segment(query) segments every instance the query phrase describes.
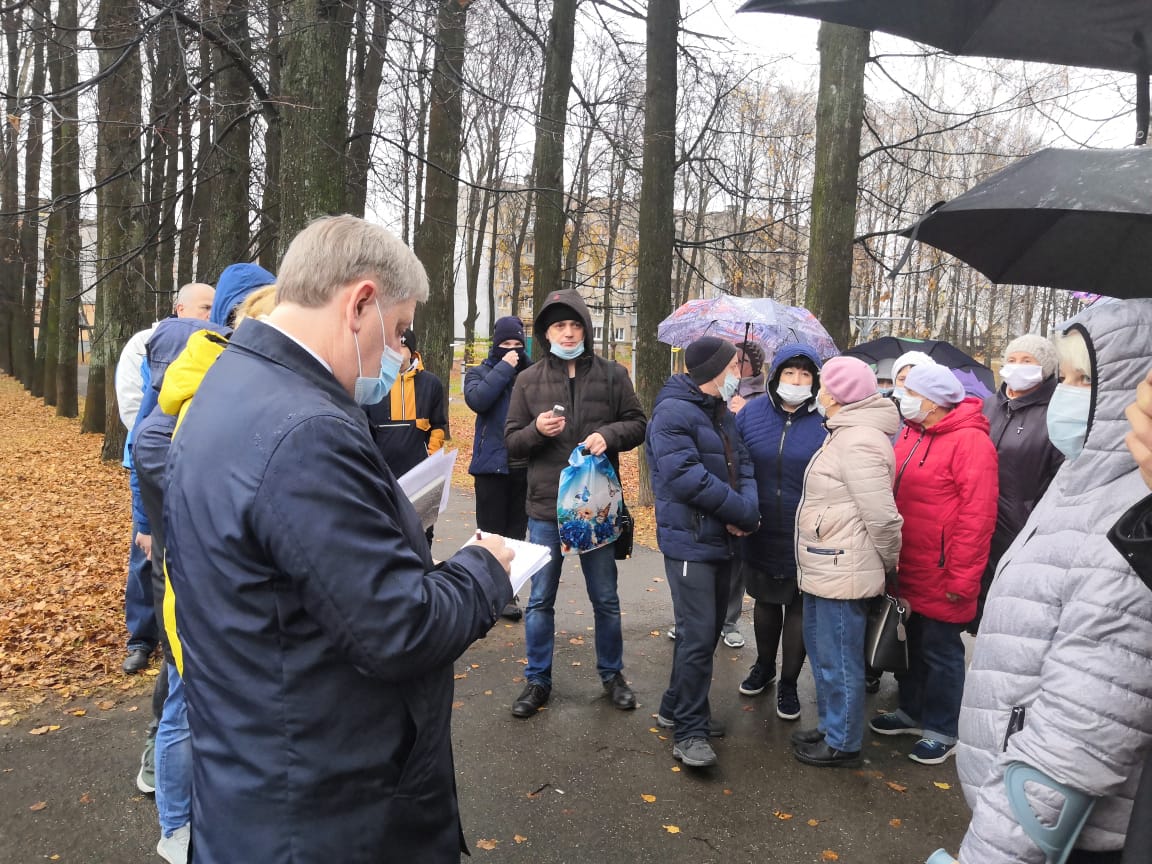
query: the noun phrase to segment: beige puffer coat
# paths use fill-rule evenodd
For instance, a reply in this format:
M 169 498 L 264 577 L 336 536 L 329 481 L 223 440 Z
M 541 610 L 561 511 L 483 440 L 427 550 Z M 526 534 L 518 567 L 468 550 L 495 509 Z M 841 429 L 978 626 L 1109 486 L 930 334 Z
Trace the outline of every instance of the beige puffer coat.
M 891 437 L 899 428 L 900 416 L 891 400 L 878 394 L 842 407 L 827 422 L 830 435 L 808 465 L 796 528 L 796 557 L 801 591 L 828 599 L 861 599 L 880 595 L 884 589 L 886 572 L 896 566 L 900 554 L 902 521 L 895 504 L 893 492 L 895 465 Z

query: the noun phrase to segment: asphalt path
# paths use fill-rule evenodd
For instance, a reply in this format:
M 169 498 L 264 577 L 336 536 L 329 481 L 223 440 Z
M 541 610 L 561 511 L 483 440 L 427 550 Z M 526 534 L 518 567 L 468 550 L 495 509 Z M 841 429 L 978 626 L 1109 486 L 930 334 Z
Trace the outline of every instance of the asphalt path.
M 655 725 L 655 713 L 669 674 L 673 644 L 664 634 L 671 619 L 671 602 L 659 553 L 638 548 L 635 558 L 620 564 L 619 581 L 624 624 L 626 674 L 638 694 L 639 709 L 621 713 L 605 698 L 596 673 L 591 609 L 577 562 L 567 562 L 557 604 L 553 697 L 545 710 L 529 720 L 514 719 L 508 709 L 523 685 L 524 625 L 501 622 L 457 662 L 453 731 L 462 819 L 473 862 L 610 862 L 674 864 L 693 862 L 922 862 L 938 847 L 956 851 L 968 817 L 952 761 L 932 768 L 906 759 L 913 739 L 865 735 L 865 764 L 858 770 L 808 768 L 793 759 L 788 737 L 797 725 L 776 718 L 774 689 L 757 698 L 740 697 L 736 689 L 754 659 L 749 606 L 740 624 L 749 644 L 741 650 L 717 647 L 712 699 L 714 714 L 728 723 L 728 737 L 715 742 L 720 765 L 702 772 L 680 767 L 671 755 L 672 737 Z M 0 777 L 0 864 L 58 861 L 91 864 L 161 861 L 154 851 L 158 833 L 153 799 L 136 791 L 134 779 L 151 707 L 142 682 L 130 694 L 84 696 L 62 705 L 53 697 L 30 707 L 24 694 L 0 693 Z M 457 491 L 437 527 L 436 556 L 448 556 L 474 529 L 472 496 Z M 805 726 L 815 723 L 815 698 L 807 666 L 799 682 Z M 892 706 L 896 684 L 886 675 L 881 693 L 869 697 L 869 711 Z M 30 731 L 54 725 L 61 727 L 35 736 Z

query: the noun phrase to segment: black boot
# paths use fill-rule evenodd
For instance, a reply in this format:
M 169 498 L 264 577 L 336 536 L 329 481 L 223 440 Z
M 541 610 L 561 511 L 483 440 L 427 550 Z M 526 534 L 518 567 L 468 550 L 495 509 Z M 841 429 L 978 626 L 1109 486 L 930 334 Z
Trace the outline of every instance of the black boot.
M 532 716 L 548 701 L 550 694 L 550 689 L 536 683 L 529 682 L 513 705 L 511 711 L 513 715 L 519 718 L 527 718 Z

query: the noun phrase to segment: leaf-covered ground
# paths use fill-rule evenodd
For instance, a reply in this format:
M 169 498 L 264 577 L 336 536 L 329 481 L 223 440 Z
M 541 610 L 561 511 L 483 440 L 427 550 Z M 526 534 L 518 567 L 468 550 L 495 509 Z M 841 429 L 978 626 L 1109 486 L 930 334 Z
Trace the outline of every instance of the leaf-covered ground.
M 120 670 L 126 636 L 123 615 L 124 587 L 131 521 L 127 474 L 118 464 L 100 462 L 101 435 L 80 434 L 78 421 L 59 418 L 11 377 L 0 376 L 0 692 L 54 692 L 63 698 L 148 685 L 147 678 L 126 679 Z M 459 381 L 454 381 L 451 409 L 452 446 L 460 447 L 454 483 L 462 489 L 473 488 L 468 471 L 475 418 L 459 394 Z M 655 547 L 654 526 L 651 508 L 632 507 L 637 523 L 636 542 Z M 635 451 L 621 459 L 622 483 L 633 501 L 640 482 Z

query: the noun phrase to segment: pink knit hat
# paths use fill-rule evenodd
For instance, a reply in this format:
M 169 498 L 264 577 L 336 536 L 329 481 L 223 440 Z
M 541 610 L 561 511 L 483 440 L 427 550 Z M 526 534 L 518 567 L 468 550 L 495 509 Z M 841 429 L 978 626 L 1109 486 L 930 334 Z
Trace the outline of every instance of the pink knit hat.
M 877 393 L 877 380 L 874 373 L 869 366 L 859 359 L 851 356 L 838 356 L 827 361 L 821 369 L 820 380 L 822 387 L 841 405 L 851 404 L 862 400 Z

